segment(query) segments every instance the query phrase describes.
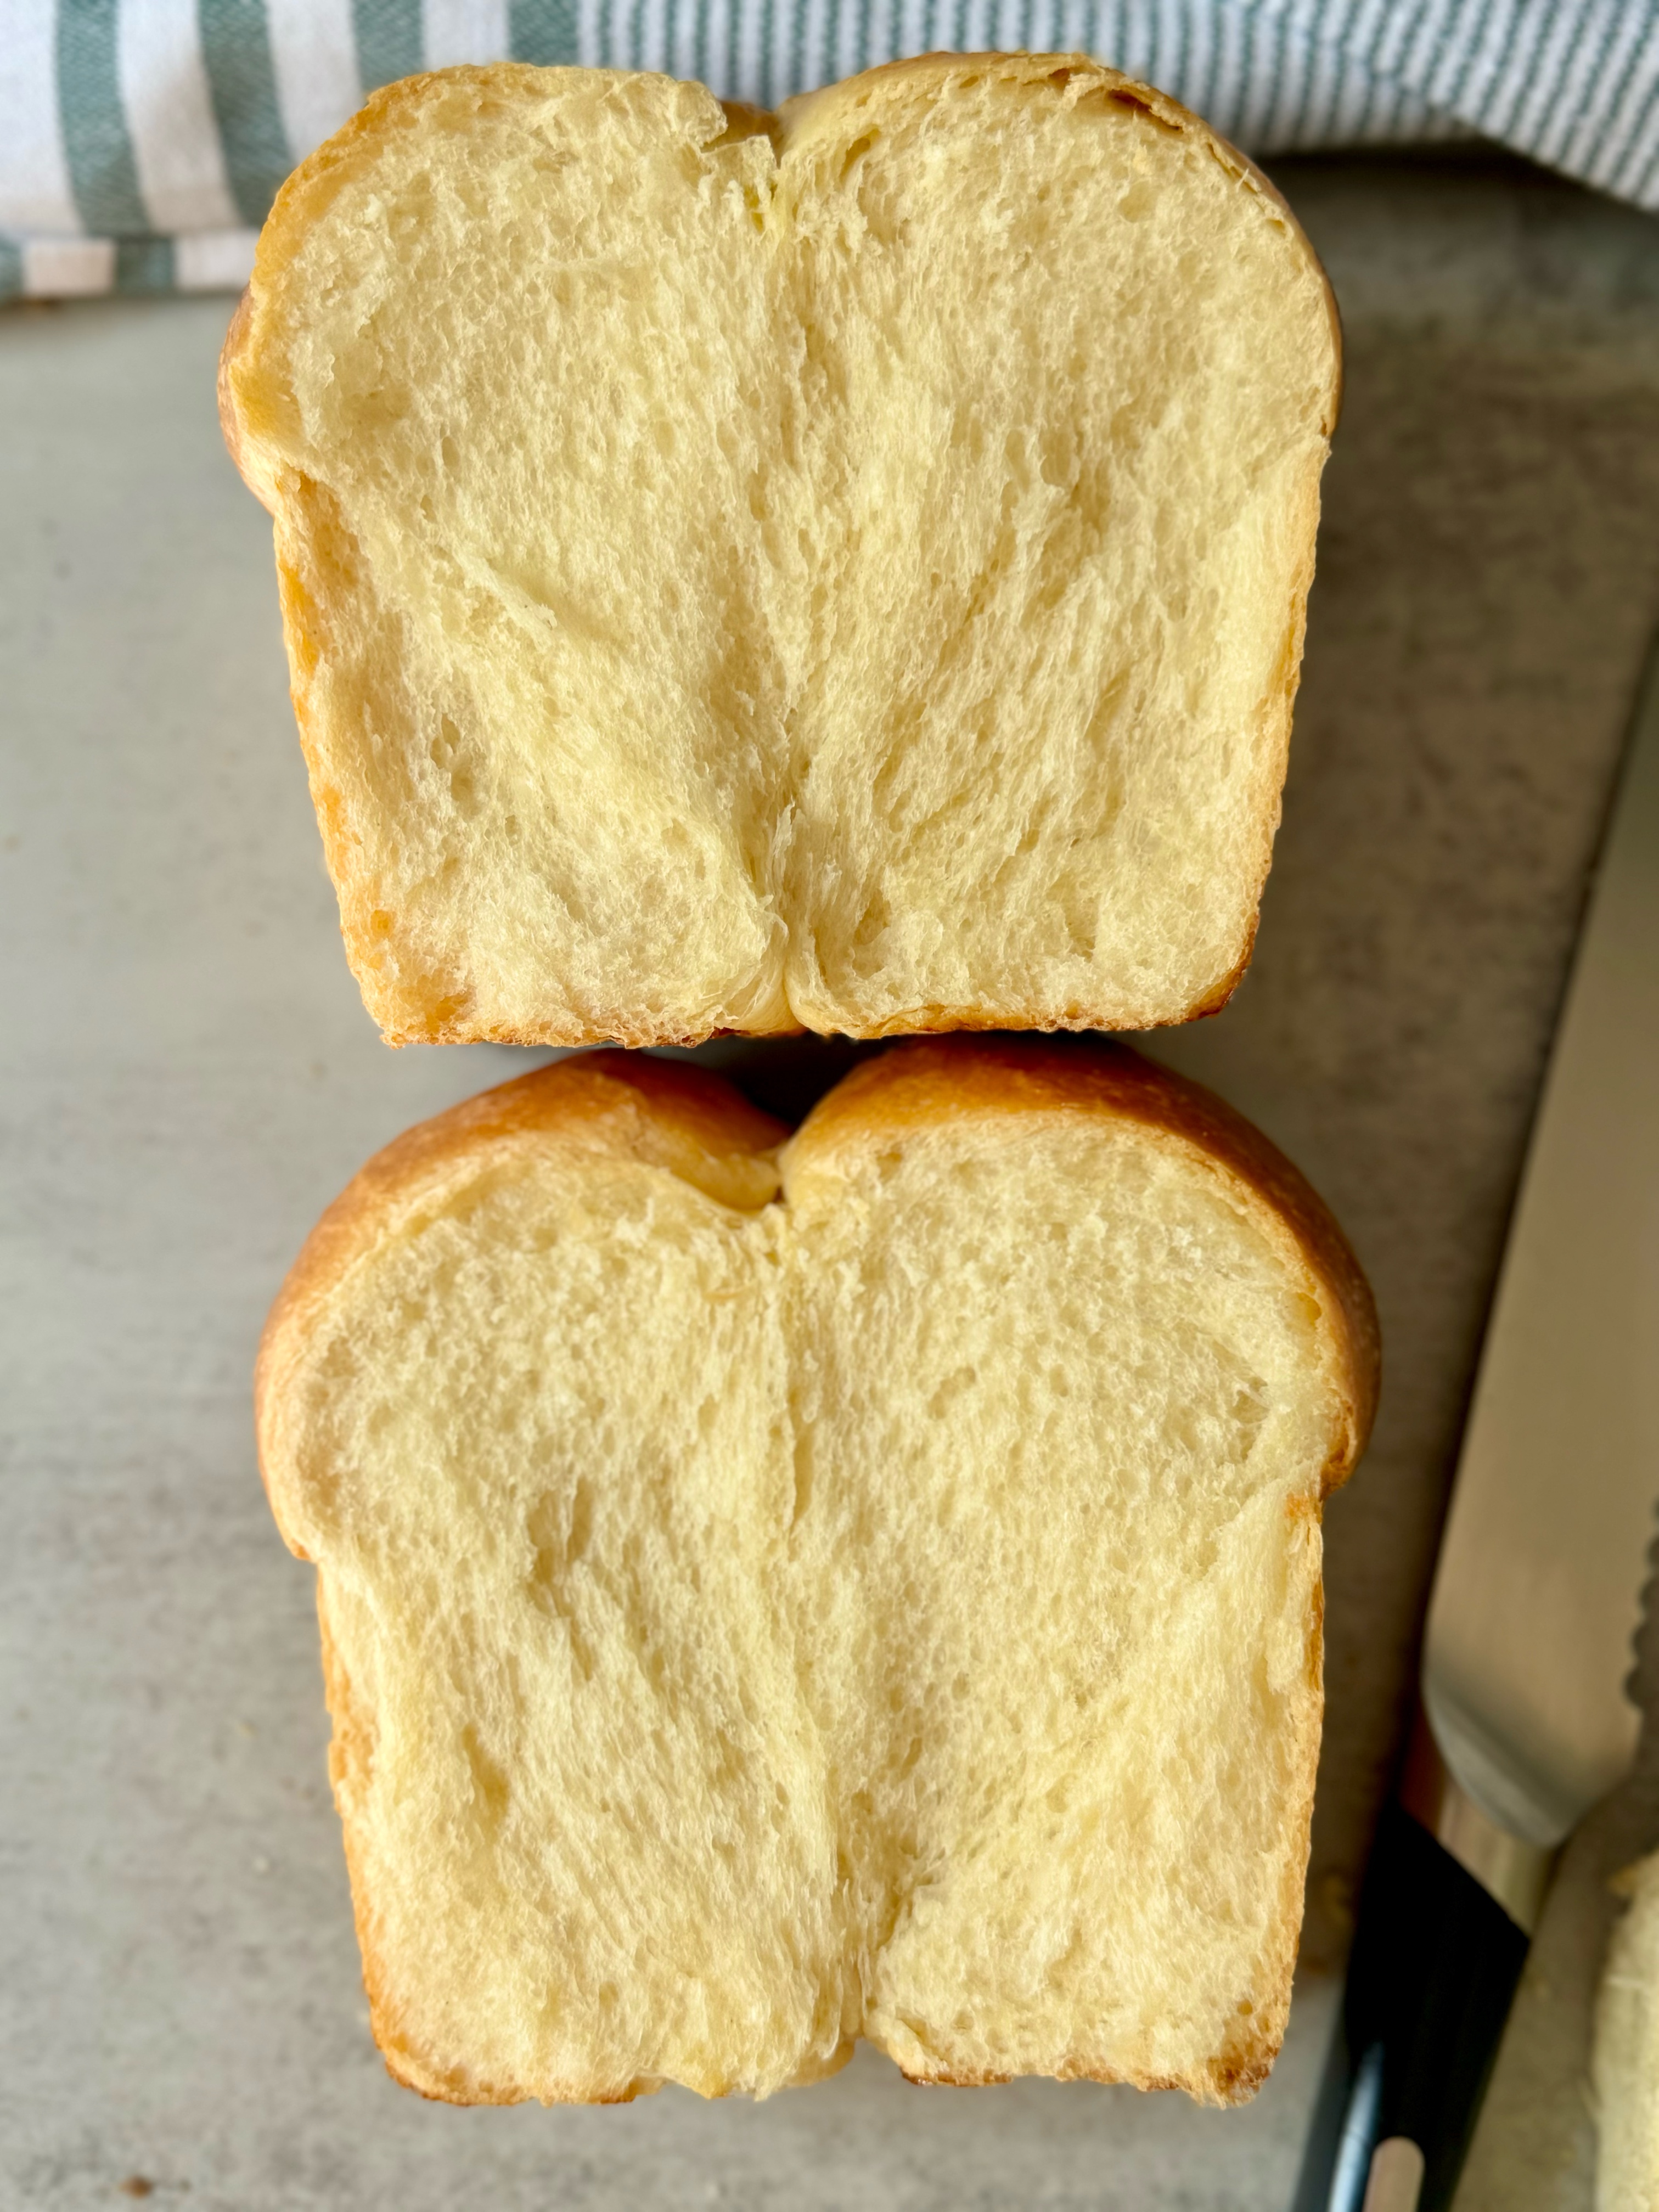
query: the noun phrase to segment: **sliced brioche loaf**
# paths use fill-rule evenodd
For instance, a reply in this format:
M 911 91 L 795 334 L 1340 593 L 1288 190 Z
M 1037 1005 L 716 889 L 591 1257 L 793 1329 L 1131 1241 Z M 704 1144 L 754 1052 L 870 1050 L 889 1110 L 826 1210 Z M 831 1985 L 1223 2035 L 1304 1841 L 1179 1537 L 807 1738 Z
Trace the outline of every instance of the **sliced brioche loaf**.
M 1339 359 L 1329 292 L 1297 224 L 1257 172 L 1183 109 L 1080 57 L 944 56 L 878 70 L 763 118 L 660 76 L 511 67 L 447 71 L 390 88 L 301 168 L 279 196 L 224 357 L 221 400 L 232 451 L 273 514 L 294 693 L 350 961 L 389 1039 L 651 1043 L 805 1027 L 866 1036 L 955 1027 L 1133 1028 L 1182 1020 L 1224 1001 L 1247 961 L 1278 815 Z
M 1247 2097 L 1277 2051 L 1290 1993 L 1320 1720 L 1320 1500 L 1363 1448 L 1376 1389 L 1370 1299 L 1334 1224 L 1285 1161 L 1220 1103 L 1122 1050 L 950 1042 L 900 1046 L 856 1069 L 792 1139 L 711 1076 L 633 1055 L 586 1055 L 535 1073 L 412 1131 L 364 1170 L 312 1236 L 268 1323 L 257 1384 L 261 1464 L 287 1541 L 317 1565 L 338 1799 L 376 2035 L 400 2080 L 455 2101 L 624 2100 L 665 2081 L 759 2094 L 832 2071 L 865 2035 L 918 2080 L 976 2083 L 1030 2072 L 1183 2087 L 1208 2102 Z

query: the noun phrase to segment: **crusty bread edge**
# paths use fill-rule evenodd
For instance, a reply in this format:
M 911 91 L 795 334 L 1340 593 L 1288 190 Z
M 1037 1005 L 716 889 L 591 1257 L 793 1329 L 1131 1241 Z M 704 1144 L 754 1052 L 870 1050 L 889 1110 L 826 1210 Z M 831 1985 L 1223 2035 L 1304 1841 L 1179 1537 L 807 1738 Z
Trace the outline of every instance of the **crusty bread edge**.
M 255 1418 L 261 1473 L 278 1527 L 292 1550 L 305 1559 L 283 1411 L 288 1386 L 329 1300 L 361 1259 L 480 1168 L 526 1146 L 557 1145 L 596 1157 L 641 1159 L 685 1171 L 704 1188 L 790 1187 L 848 1150 L 890 1146 L 896 1135 L 983 1115 L 1067 1114 L 1131 1119 L 1204 1158 L 1285 1254 L 1305 1268 L 1329 1348 L 1342 1413 L 1322 1476 L 1322 1498 L 1345 1479 L 1364 1449 L 1380 1381 L 1375 1302 L 1352 1250 L 1322 1200 L 1272 1142 L 1213 1094 L 1114 1042 L 1045 1045 L 963 1038 L 902 1042 L 862 1063 L 826 1095 L 778 1155 L 784 1130 L 720 1078 L 692 1066 L 616 1053 L 583 1054 L 481 1094 L 408 1131 L 372 1159 L 324 1214 L 290 1271 L 265 1325 L 255 1371 Z M 327 1580 L 319 1576 L 318 1601 L 326 1697 L 335 1733 L 329 1771 L 342 1824 L 372 2029 L 393 2078 L 434 2100 L 461 2104 L 623 2102 L 654 2089 L 658 2083 L 546 2083 L 533 2091 L 482 2081 L 428 2063 L 402 2029 L 381 1965 L 371 1887 L 351 1802 L 353 1765 L 372 1756 L 371 1732 L 329 1628 Z M 1246 2102 L 1267 2078 L 1282 2042 L 1291 1994 L 1318 1756 L 1322 1662 L 1322 1592 L 1316 1564 L 1305 1642 L 1308 1696 L 1296 1758 L 1304 1779 L 1284 1820 L 1288 1842 L 1263 1996 L 1244 2034 L 1190 2078 L 1062 2063 L 1055 2076 L 1184 2091 L 1206 2105 Z M 985 2087 L 1008 2076 L 944 2071 L 906 2077 L 931 2086 Z M 1310 1511 L 1309 1540 L 1318 1545 L 1318 1503 Z
M 282 187 L 259 240 L 254 275 L 232 319 L 220 358 L 217 384 L 220 423 L 228 450 L 247 484 L 276 520 L 283 616 L 293 673 L 291 694 L 329 872 L 337 890 L 345 952 L 368 1010 L 389 1045 L 479 1042 L 551 1047 L 694 1045 L 718 1034 L 772 1034 L 654 1024 L 627 1009 L 506 1027 L 474 1019 L 465 1000 L 440 1000 L 410 1019 L 407 994 L 387 988 L 373 928 L 372 903 L 356 877 L 300 676 L 319 653 L 304 619 L 305 586 L 283 550 L 284 473 L 264 455 L 239 404 L 237 372 L 255 345 L 259 290 L 292 260 L 313 213 L 349 166 L 360 141 L 417 114 L 433 76 L 464 76 L 487 89 L 546 73 L 507 63 L 409 77 L 374 93 L 344 127 L 303 161 Z M 1329 280 L 1286 200 L 1257 166 L 1197 116 L 1165 94 L 1081 54 L 933 54 L 890 63 L 782 105 L 776 116 L 726 103 L 728 135 L 769 134 L 781 160 L 791 147 L 832 127 L 843 109 L 894 104 L 921 85 L 943 89 L 954 79 L 994 71 L 1012 84 L 1054 83 L 1073 105 L 1091 98 L 1140 108 L 1165 128 L 1197 139 L 1226 172 L 1268 204 L 1319 281 L 1329 319 L 1332 358 L 1322 434 L 1327 453 L 1340 407 L 1342 349 L 1340 316 Z M 1064 1013 L 982 1000 L 906 1009 L 874 1024 L 839 1021 L 836 1032 L 859 1037 L 933 1034 L 954 1030 L 1132 1030 L 1165 1026 L 1217 1012 L 1227 1003 L 1249 965 L 1279 821 L 1316 550 L 1321 494 L 1316 471 L 1297 526 L 1304 551 L 1291 584 L 1290 626 L 1279 654 L 1277 678 L 1263 704 L 1267 784 L 1273 794 L 1258 824 L 1246 927 L 1232 966 L 1185 1009 L 1079 1005 Z

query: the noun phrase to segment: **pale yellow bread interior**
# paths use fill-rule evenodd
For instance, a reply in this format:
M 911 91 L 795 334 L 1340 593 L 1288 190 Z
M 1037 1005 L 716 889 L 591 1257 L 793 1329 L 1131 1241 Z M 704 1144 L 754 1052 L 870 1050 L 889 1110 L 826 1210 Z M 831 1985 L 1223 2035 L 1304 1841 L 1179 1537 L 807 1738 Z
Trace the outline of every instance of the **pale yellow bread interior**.
M 720 1031 L 1152 1027 L 1219 1006 L 1247 962 L 1279 809 L 1340 354 L 1328 289 L 1299 228 L 1259 173 L 1174 102 L 1080 57 L 941 56 L 872 72 L 763 118 L 659 76 L 508 66 L 447 71 L 390 87 L 299 170 L 277 198 L 222 368 L 225 428 L 243 471 L 272 510 L 294 694 L 349 953 L 370 1009 L 391 1040 L 685 1042 Z
M 375 2032 L 396 2075 L 459 2101 L 625 2099 L 669 2081 L 710 2095 L 769 2092 L 832 2071 L 866 2036 L 918 2080 L 977 2082 L 1033 2073 L 1180 2087 L 1206 2101 L 1237 2101 L 1261 2081 L 1282 2037 L 1298 1926 L 1321 1709 L 1320 1502 L 1362 1449 L 1376 1389 L 1376 1323 L 1364 1281 L 1330 1218 L 1288 1164 L 1219 1103 L 1121 1049 L 951 1041 L 899 1046 L 857 1068 L 790 1140 L 714 1077 L 637 1055 L 582 1055 L 485 1095 L 399 1139 L 351 1185 L 309 1241 L 269 1322 L 258 1378 L 261 1463 L 286 1540 L 317 1565 L 340 1804 Z

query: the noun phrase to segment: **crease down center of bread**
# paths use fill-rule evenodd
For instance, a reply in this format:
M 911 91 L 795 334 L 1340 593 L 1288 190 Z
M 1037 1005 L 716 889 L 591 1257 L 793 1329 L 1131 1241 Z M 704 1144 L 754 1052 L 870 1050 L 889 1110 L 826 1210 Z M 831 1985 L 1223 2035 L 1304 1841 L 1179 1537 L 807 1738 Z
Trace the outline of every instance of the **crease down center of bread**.
M 390 88 L 298 171 L 277 200 L 223 363 L 226 428 L 243 471 L 272 509 L 295 705 L 349 953 L 368 1006 L 392 1041 L 684 1043 L 721 1031 L 1145 1028 L 1215 1009 L 1244 969 L 1277 822 L 1340 356 L 1329 289 L 1289 210 L 1249 163 L 1175 104 L 1080 57 L 942 56 L 861 77 L 766 118 L 730 115 L 703 89 L 642 74 L 509 68 L 451 70 Z
M 258 1382 L 262 1465 L 287 1540 L 317 1563 L 341 1808 L 377 2036 L 401 2079 L 456 2100 L 620 2100 L 665 2082 L 761 2094 L 831 2072 L 866 2036 L 918 2080 L 973 2083 L 1034 2073 L 1180 2087 L 1212 2103 L 1249 2094 L 1277 2051 L 1289 1999 L 1320 1719 L 1320 1499 L 1361 1447 L 1375 1389 L 1374 1318 L 1352 1256 L 1295 1172 L 1224 1108 L 1127 1054 L 949 1043 L 897 1048 L 855 1071 L 792 1139 L 706 1075 L 611 1054 L 567 1060 L 416 1131 L 368 1169 L 320 1225 L 271 1319 Z

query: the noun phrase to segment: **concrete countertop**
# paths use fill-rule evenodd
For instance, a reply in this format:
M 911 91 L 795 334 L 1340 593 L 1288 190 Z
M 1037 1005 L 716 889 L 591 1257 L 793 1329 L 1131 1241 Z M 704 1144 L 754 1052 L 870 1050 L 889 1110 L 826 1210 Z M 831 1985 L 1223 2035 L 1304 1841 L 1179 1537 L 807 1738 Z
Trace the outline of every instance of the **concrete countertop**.
M 1287 2203 L 1370 1824 L 1396 1751 L 1444 1492 L 1538 1079 L 1659 588 L 1659 225 L 1528 171 L 1485 159 L 1287 162 L 1279 175 L 1331 270 L 1348 332 L 1346 410 L 1332 465 L 1285 820 L 1253 973 L 1227 1012 L 1154 1048 L 1224 1091 L 1298 1159 L 1343 1218 L 1378 1290 L 1387 1345 L 1384 1409 L 1367 1464 L 1328 1512 L 1328 1714 L 1302 1976 L 1285 2057 L 1256 2104 L 1233 2115 L 1090 2086 L 917 2092 L 868 2052 L 833 2083 L 757 2106 L 706 2106 L 676 2091 L 615 2112 L 453 2112 L 392 2087 L 368 2039 L 325 1747 L 309 1573 L 283 1552 L 258 1488 L 248 1375 L 263 1311 L 315 1214 L 368 1153 L 404 1126 L 524 1064 L 494 1048 L 386 1052 L 344 969 L 288 706 L 266 522 L 218 448 L 211 380 L 228 301 L 11 311 L 0 324 L 0 885 L 9 1004 L 0 1070 L 0 1429 L 9 1515 L 0 1585 L 0 2202 L 33 2209 L 110 2206 L 142 2193 L 200 2212 L 543 2207 L 1263 2208 Z M 1604 1873 L 1654 1833 L 1651 1791 L 1627 1793 L 1579 1845 L 1544 1936 L 1461 2203 L 1480 2211 L 1587 2206 L 1591 2138 L 1580 2087 L 1584 2008 L 1605 1925 Z

